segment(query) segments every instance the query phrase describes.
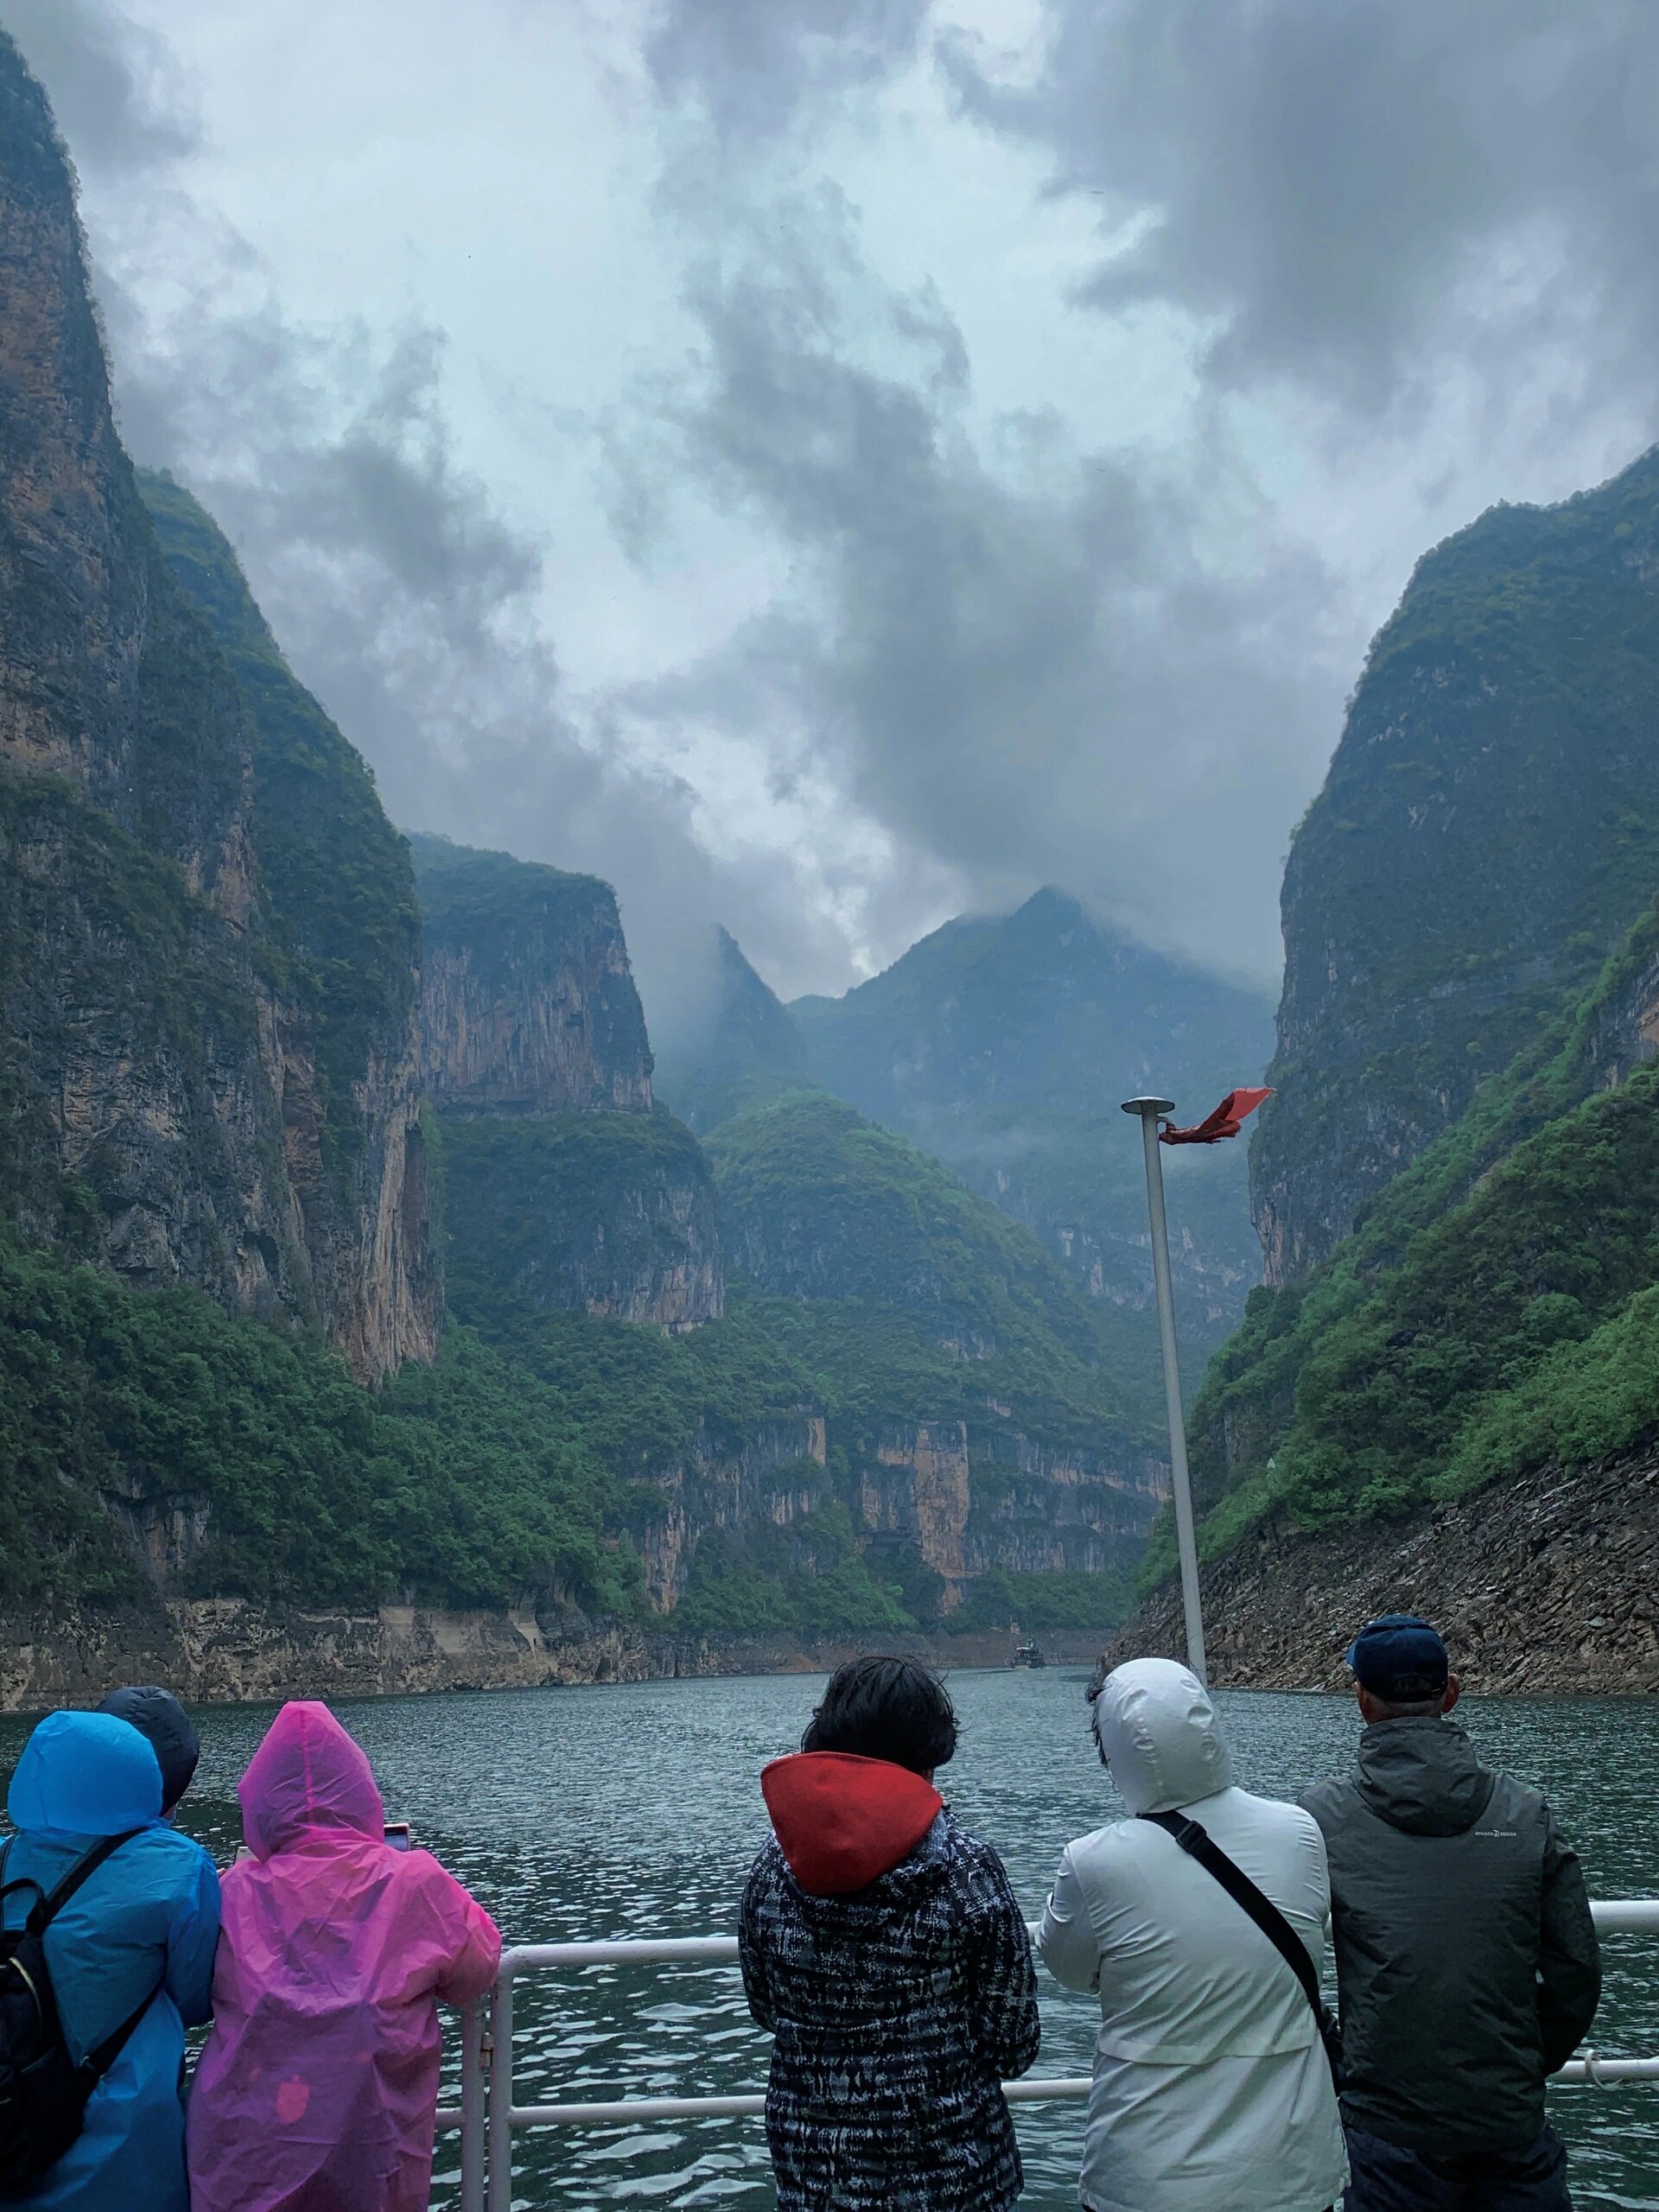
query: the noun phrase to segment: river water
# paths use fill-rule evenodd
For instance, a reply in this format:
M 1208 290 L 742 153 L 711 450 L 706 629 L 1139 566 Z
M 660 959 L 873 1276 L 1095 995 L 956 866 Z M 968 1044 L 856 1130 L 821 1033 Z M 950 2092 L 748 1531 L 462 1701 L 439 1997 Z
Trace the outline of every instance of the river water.
M 512 1942 L 732 1932 L 747 1866 L 766 1830 L 756 1777 L 763 1762 L 796 1745 L 819 1685 L 787 1676 L 386 1700 L 337 1707 L 372 1758 L 388 1805 L 486 1904 Z M 736 1970 L 677 1967 L 520 1980 L 517 2061 L 519 2102 L 736 2091 L 764 2084 L 766 2042 L 748 2023 Z M 958 1756 L 938 1779 L 960 1817 L 1001 1851 L 1028 1917 L 1037 1917 L 1062 1844 L 1122 1810 L 1089 1743 L 1080 1670 L 959 1673 L 950 1682 L 963 1727 Z M 1592 1896 L 1659 1896 L 1659 1701 L 1563 1700 L 1468 1701 L 1462 1713 L 1486 1757 L 1547 1789 L 1584 1855 Z M 613 2203 L 762 2208 L 772 2201 L 760 2121 L 722 2121 L 521 2135 L 515 2204 L 535 2212 Z M 1575 2200 L 1582 2206 L 1659 2208 L 1659 2087 L 1554 2091 L 1552 2116 L 1573 2152 Z M 1347 1764 L 1357 1718 L 1345 1699 L 1226 1692 L 1219 1696 L 1241 1785 L 1282 1795 Z M 239 1838 L 233 1787 L 272 1710 L 251 1707 L 201 1711 L 204 1755 L 187 1823 L 225 1860 Z M 1659 2053 L 1659 1940 L 1608 1939 L 1607 1990 L 1594 2041 L 1608 2056 Z M 1081 2106 L 1019 2108 L 1030 2212 L 1075 2207 Z M 1045 2026 L 1039 2073 L 1087 2073 L 1097 2012 L 1039 1976 Z M 454 2203 L 454 2137 L 441 2138 L 434 2205 Z M 28 1724 L 0 1719 L 0 1771 L 9 1771 Z

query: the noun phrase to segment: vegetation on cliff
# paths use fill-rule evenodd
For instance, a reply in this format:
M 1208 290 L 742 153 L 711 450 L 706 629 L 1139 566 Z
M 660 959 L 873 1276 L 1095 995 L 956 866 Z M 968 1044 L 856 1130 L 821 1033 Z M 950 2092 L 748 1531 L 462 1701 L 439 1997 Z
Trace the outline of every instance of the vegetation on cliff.
M 639 1563 L 620 1519 L 617 1486 L 582 1445 L 556 1393 L 458 1331 L 433 1369 L 410 1368 L 378 1393 L 362 1389 L 337 1356 L 311 1339 L 229 1317 L 200 1293 L 136 1293 L 107 1272 L 0 1244 L 0 1455 L 9 1471 L 0 1495 L 0 1602 L 60 1611 L 74 1603 L 154 1601 L 144 1560 L 178 1592 L 346 1607 L 398 1600 L 503 1605 L 558 1594 L 594 1612 L 630 1612 L 638 1604 Z
M 1252 1193 L 1273 1279 L 1286 1281 L 1331 1252 L 1371 1196 L 1461 1116 L 1480 1090 L 1581 998 L 1659 884 L 1659 754 L 1651 740 L 1659 701 L 1659 450 L 1605 485 L 1553 507 L 1497 506 L 1426 556 L 1371 650 L 1326 780 L 1293 839 L 1283 894 L 1287 968 L 1274 1084 L 1252 1150 Z
M 1121 1099 L 1156 1088 L 1200 1114 L 1236 1083 L 1255 1079 L 1272 1047 L 1271 1011 L 1266 995 L 1182 966 L 1098 924 L 1074 900 L 1047 889 L 1007 917 L 957 919 L 919 942 L 887 970 L 838 1000 L 802 999 L 791 1006 L 816 1075 L 831 1091 L 945 1162 L 978 1193 L 1031 1229 L 1100 1304 L 1144 1306 L 1151 1298 L 1140 1147 L 1117 1109 Z M 1242 1146 L 1186 1157 L 1168 1181 L 1184 1347 L 1192 1376 L 1238 1319 L 1248 1288 L 1260 1277 L 1260 1254 L 1249 1224 Z M 1156 1351 L 1149 1333 L 1136 1363 L 1143 1385 L 1156 1388 Z
M 429 1095 L 447 1112 L 492 1115 L 650 1109 L 652 1059 L 612 887 L 596 878 L 419 833 L 409 839 L 423 920 L 423 1071 Z
M 1659 1080 L 1647 1039 L 1659 990 L 1659 908 L 1649 907 L 1577 1006 L 1541 1027 L 1503 1072 L 1482 1084 L 1461 1118 L 1361 1209 L 1357 1226 L 1325 1261 L 1286 1287 L 1254 1292 L 1242 1328 L 1211 1365 L 1192 1418 L 1192 1458 L 1205 1554 L 1218 1556 L 1270 1511 L 1306 1529 L 1332 1529 L 1448 1497 L 1551 1462 L 1581 1468 L 1659 1436 L 1659 1404 L 1650 1387 L 1659 1338 Z M 1150 1583 L 1173 1566 L 1173 1534 L 1159 1529 L 1142 1575 Z
M 276 977 L 284 995 L 306 1007 L 313 1024 L 316 1071 L 329 1165 L 349 1160 L 362 1140 L 364 1124 L 352 1091 L 367 1073 L 372 1053 L 395 1059 L 407 1051 L 419 950 L 419 919 L 409 850 L 384 813 L 371 772 L 356 750 L 288 667 L 225 537 L 194 499 L 166 472 L 139 471 L 137 483 L 172 573 L 229 661 L 247 705 L 254 778 L 252 836 Z
M 486 1330 L 505 1333 L 523 1309 L 580 1308 L 671 1329 L 714 1318 L 721 1305 L 714 1186 L 703 1154 L 689 1131 L 664 1109 L 646 1114 L 610 1112 L 493 1118 L 451 1116 L 443 1122 L 442 1157 L 448 1221 L 448 1288 L 453 1309 Z
M 829 1402 L 868 1418 L 978 1416 L 993 1398 L 1011 1404 L 1019 1418 L 1068 1441 L 1115 1440 L 1147 1422 L 1150 1408 L 1136 1387 L 1143 1330 L 1138 1318 L 1095 1308 L 1025 1227 L 1008 1219 L 931 1158 L 837 1100 L 813 1093 L 791 1095 L 727 1124 L 709 1137 L 730 1262 L 763 1298 L 770 1325 L 802 1360 L 823 1374 Z

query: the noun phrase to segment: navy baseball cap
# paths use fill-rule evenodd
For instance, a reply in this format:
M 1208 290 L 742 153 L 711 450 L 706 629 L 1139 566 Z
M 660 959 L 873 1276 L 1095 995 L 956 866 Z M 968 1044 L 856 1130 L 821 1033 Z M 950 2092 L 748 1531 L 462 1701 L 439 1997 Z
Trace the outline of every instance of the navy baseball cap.
M 1418 1617 L 1395 1613 L 1379 1617 L 1365 1625 L 1348 1649 L 1346 1662 L 1362 1687 L 1389 1702 L 1407 1702 L 1433 1696 L 1446 1688 L 1449 1675 L 1449 1656 L 1439 1632 Z

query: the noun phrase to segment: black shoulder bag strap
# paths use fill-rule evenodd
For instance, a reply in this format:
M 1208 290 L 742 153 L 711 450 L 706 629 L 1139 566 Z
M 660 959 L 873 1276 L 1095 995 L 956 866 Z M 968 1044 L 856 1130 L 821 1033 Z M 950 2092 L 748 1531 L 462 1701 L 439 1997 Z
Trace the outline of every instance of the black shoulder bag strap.
M 41 1936 L 60 1911 L 86 1881 L 122 1845 L 143 1831 L 135 1829 L 102 1838 L 76 1861 L 48 1894 L 41 1891 L 39 1885 L 25 1878 L 5 1885 L 5 1890 L 29 1887 L 36 1891 L 37 1902 L 29 1913 L 24 1927 L 35 1936 Z M 93 2088 L 113 2064 L 164 1983 L 164 1978 L 147 1993 L 137 2008 L 105 2040 L 86 2052 L 79 2069 Z M 0 1873 L 10 1853 L 11 1838 L 8 1840 L 3 1854 L 0 1853 Z
M 1210 1836 L 1202 1824 L 1175 1811 L 1143 1814 L 1138 1816 L 1163 1829 L 1192 1858 L 1205 1870 L 1249 1917 L 1291 1967 L 1313 2012 L 1336 2086 L 1341 2088 L 1340 2031 L 1337 2022 L 1324 2002 L 1318 1975 L 1305 1944 L 1280 1910 Z

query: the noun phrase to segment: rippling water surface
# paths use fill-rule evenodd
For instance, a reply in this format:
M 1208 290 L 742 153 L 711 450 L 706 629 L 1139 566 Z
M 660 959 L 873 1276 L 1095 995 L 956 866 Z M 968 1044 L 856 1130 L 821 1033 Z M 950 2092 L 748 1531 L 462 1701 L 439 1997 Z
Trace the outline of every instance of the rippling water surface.
M 804 1678 L 770 1678 L 381 1700 L 337 1708 L 372 1755 L 389 1806 L 488 1905 L 512 1942 L 733 1932 L 744 1872 L 766 1828 L 756 1777 L 764 1760 L 796 1745 L 819 1685 Z M 526 1977 L 517 1989 L 518 2101 L 736 2091 L 764 2083 L 766 2041 L 749 2024 L 735 1969 L 677 1968 Z M 1058 1669 L 953 1675 L 963 1743 L 941 1782 L 961 1818 L 998 1846 L 1030 1918 L 1038 1916 L 1061 1844 L 1122 1810 L 1087 1739 L 1081 1672 Z M 1659 1895 L 1659 1705 L 1642 1700 L 1471 1700 L 1463 1713 L 1486 1757 L 1548 1789 L 1581 1850 L 1596 1896 Z M 515 2204 L 537 2211 L 604 2203 L 763 2206 L 772 2200 L 760 2122 L 728 2120 L 521 2135 Z M 1573 2151 L 1575 2196 L 1581 2206 L 1659 2207 L 1659 2088 L 1554 2092 L 1554 2119 Z M 1243 1786 L 1284 1795 L 1347 1764 L 1357 1718 L 1346 1700 L 1237 1693 L 1220 1696 Z M 193 1828 L 225 1859 L 238 1838 L 233 1784 L 269 1720 L 270 1707 L 202 1711 L 203 1768 L 189 1803 Z M 1597 2047 L 1611 2055 L 1659 2053 L 1659 1940 L 1611 1937 Z M 1018 2115 L 1032 2212 L 1075 2206 L 1081 2107 L 1022 2107 Z M 1088 2071 L 1096 2011 L 1043 1980 L 1043 2074 Z M 454 2205 L 454 2136 L 441 2140 L 435 2205 Z M 0 1720 L 0 1769 L 10 1770 L 27 1724 Z

